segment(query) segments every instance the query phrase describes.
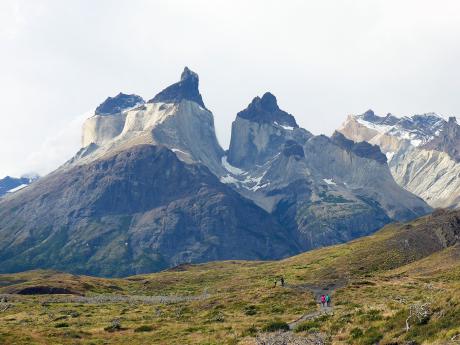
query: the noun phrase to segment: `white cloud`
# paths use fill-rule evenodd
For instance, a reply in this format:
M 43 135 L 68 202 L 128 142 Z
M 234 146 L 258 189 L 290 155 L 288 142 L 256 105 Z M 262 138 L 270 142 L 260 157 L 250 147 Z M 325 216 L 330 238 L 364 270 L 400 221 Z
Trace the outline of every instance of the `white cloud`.
M 84 120 L 91 116 L 94 112 L 87 112 L 77 116 L 58 132 L 44 139 L 44 140 L 40 147 L 28 154 L 24 162 L 24 167 L 20 169 L 23 171 L 36 172 L 40 175 L 47 174 L 70 159 L 81 147 L 81 131 Z
M 28 173 L 37 173 L 42 176 L 52 171 L 64 163 L 74 155 L 81 148 L 81 131 L 84 120 L 91 116 L 93 112 L 86 112 L 74 118 L 60 130 L 43 139 L 41 144 L 37 147 L 30 148 L 28 153 L 24 156 L 17 159 L 16 164 L 11 170 L 10 175 L 19 176 Z

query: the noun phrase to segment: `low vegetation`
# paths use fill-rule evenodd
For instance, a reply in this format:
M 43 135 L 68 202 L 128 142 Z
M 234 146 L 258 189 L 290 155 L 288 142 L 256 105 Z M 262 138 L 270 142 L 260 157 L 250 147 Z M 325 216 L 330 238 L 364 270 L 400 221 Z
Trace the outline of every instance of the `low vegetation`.
M 0 344 L 22 345 L 37 344 L 84 344 L 88 345 L 119 344 L 283 344 L 289 341 L 294 344 L 442 344 L 460 340 L 460 248 L 457 244 L 422 256 L 424 248 L 407 246 L 399 235 L 411 230 L 404 225 L 392 225 L 372 236 L 341 245 L 320 249 L 277 262 L 257 262 L 231 261 L 185 266 L 154 274 L 139 275 L 122 279 L 107 279 L 74 275 L 50 271 L 34 271 L 0 276 Z M 320 289 L 331 291 L 333 304 L 331 309 L 322 312 L 317 302 Z M 286 286 L 274 285 L 274 280 L 282 276 Z M 59 294 L 60 289 L 70 290 L 74 294 Z M 47 291 L 49 294 L 33 294 L 34 291 Z

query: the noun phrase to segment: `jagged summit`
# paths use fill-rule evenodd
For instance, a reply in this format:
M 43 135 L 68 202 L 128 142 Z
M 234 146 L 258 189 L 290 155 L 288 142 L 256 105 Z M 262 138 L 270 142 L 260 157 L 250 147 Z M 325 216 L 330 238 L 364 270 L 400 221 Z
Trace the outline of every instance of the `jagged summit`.
M 355 142 L 346 138 L 341 132 L 335 131 L 331 138 L 333 143 L 346 150 L 347 151 L 352 152 L 358 156 L 361 157 L 375 160 L 381 164 L 387 164 L 387 157 L 381 151 L 379 146 L 370 144 L 364 141 L 360 142 Z
M 261 98 L 257 96 L 252 101 L 245 110 L 238 113 L 237 116 L 254 122 L 265 123 L 274 123 L 295 128 L 299 127 L 296 122 L 294 117 L 290 114 L 280 109 L 277 103 L 277 100 L 275 96 L 269 92 L 266 92 Z
M 444 125 L 438 136 L 423 146 L 423 148 L 435 150 L 448 153 L 450 157 L 454 159 L 456 162 L 460 162 L 460 128 L 455 117 L 449 117 L 448 121 Z
M 346 127 L 351 125 L 351 122 L 355 121 L 371 130 L 405 140 L 409 140 L 412 146 L 417 146 L 424 145 L 437 136 L 446 124 L 446 120 L 437 114 L 431 113 L 409 116 L 405 116 L 400 118 L 389 113 L 385 116 L 378 116 L 371 110 L 369 110 L 359 115 L 354 115 L 343 124 L 344 128 L 340 131 L 347 131 Z M 352 138 L 368 141 L 369 138 Z
M 346 137 L 357 142 L 365 141 L 375 145 L 379 145 L 382 152 L 386 155 L 390 170 L 396 182 L 406 189 L 422 198 L 433 207 L 455 207 L 459 205 L 460 197 L 460 146 L 460 127 L 456 122 L 455 118 L 447 118 L 432 112 L 417 114 L 410 116 L 397 117 L 389 114 L 386 118 L 376 115 L 370 116 L 369 111 L 360 115 L 353 115 L 347 118 L 339 130 Z
M 366 120 L 371 121 L 379 119 L 379 117 L 375 115 L 374 111 L 371 109 L 369 109 L 360 116 Z
M 205 106 L 203 102 L 202 97 L 199 91 L 199 79 L 198 74 L 192 71 L 187 67 L 185 67 L 181 75 L 181 80 L 178 82 L 169 86 L 163 90 L 148 102 L 151 103 L 161 102 L 166 103 L 177 103 L 184 99 L 196 102 L 205 109 Z
M 389 113 L 385 116 L 380 116 L 376 115 L 374 111 L 370 109 L 360 115 L 357 115 L 357 117 L 362 119 L 362 120 L 370 122 L 375 124 L 386 125 L 391 125 L 389 126 L 396 124 L 400 119 L 393 115 L 393 114 Z
M 22 190 L 0 198 L 0 249 L 0 271 L 43 268 L 45 258 L 56 258 L 45 262 L 48 267 L 90 274 L 123 275 L 160 270 L 183 263 L 238 259 L 271 259 L 320 246 L 346 241 L 362 235 L 367 235 L 389 222 L 407 220 L 431 211 L 425 203 L 396 184 L 380 150 L 371 144 L 355 143 L 340 137 L 315 136 L 297 125 L 293 116 L 280 109 L 275 96 L 268 92 L 256 98 L 233 120 L 230 147 L 226 153 L 219 144 L 215 133 L 213 113 L 204 108 L 198 88 L 199 77 L 186 67 L 179 81 L 162 91 L 149 103 L 122 111 L 136 102 L 128 95 L 120 94 L 99 107 L 98 112 L 109 116 L 91 116 L 83 125 L 83 148 L 66 164 Z
M 114 97 L 109 97 L 102 103 L 96 108 L 95 113 L 97 115 L 110 115 L 120 113 L 125 110 L 132 108 L 145 103 L 142 97 L 134 94 L 127 95 L 129 94 L 120 93 Z
M 181 74 L 181 81 L 183 81 L 187 79 L 192 79 L 196 81 L 198 87 L 199 78 L 197 73 L 191 70 L 186 66 Z

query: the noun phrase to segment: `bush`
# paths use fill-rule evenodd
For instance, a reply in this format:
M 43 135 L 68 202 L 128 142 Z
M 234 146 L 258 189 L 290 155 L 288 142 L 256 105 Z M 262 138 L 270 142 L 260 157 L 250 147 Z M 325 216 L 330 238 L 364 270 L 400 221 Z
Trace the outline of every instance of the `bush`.
M 328 314 L 324 314 L 315 319 L 315 321 L 322 322 L 323 322 L 327 321 L 330 317 L 330 315 Z
M 296 326 L 294 331 L 297 332 L 310 331 L 314 331 L 312 330 L 317 329 L 320 327 L 320 323 L 318 321 L 312 320 L 310 321 L 306 321 L 301 323 Z
M 360 328 L 353 328 L 350 332 L 350 336 L 352 339 L 356 339 L 362 337 L 364 333 L 363 332 Z
M 271 309 L 271 313 L 276 313 L 281 314 L 279 313 L 284 313 L 285 309 L 282 307 L 277 305 L 273 305 Z
M 76 311 L 70 311 L 69 314 L 72 318 L 75 318 L 80 316 L 80 313 Z
M 225 320 L 225 315 L 219 310 L 213 310 L 209 313 L 208 314 L 208 322 L 224 322 Z
M 118 331 L 122 329 L 121 327 L 121 323 L 120 319 L 114 319 L 109 326 L 105 327 L 104 330 L 109 332 L 113 332 Z
M 258 333 L 258 329 L 253 325 L 252 326 L 244 330 L 242 334 L 243 337 L 247 336 L 251 336 L 253 337 Z
M 360 344 L 367 345 L 371 345 L 378 344 L 378 343 L 383 337 L 383 335 L 375 328 L 368 328 L 364 333 L 360 341 Z
M 257 314 L 257 310 L 256 306 L 252 305 L 248 305 L 250 306 L 246 306 L 244 310 L 245 315 L 246 315 L 250 316 L 255 315 Z
M 54 327 L 58 328 L 62 328 L 69 327 L 69 324 L 65 322 L 61 322 L 56 324 L 55 325 Z
M 381 320 L 382 318 L 381 314 L 379 310 L 372 309 L 367 312 L 367 319 L 370 321 L 374 321 Z
M 287 331 L 289 330 L 289 326 L 286 322 L 282 321 L 272 321 L 263 327 L 263 331 L 268 332 L 274 332 L 279 330 L 283 331 Z
M 135 329 L 134 328 L 134 332 L 148 332 L 153 331 L 154 328 L 151 326 L 147 325 L 143 325 L 139 327 Z
M 81 334 L 75 331 L 71 330 L 64 332 L 64 337 L 69 338 L 77 339 L 81 339 L 82 338 Z

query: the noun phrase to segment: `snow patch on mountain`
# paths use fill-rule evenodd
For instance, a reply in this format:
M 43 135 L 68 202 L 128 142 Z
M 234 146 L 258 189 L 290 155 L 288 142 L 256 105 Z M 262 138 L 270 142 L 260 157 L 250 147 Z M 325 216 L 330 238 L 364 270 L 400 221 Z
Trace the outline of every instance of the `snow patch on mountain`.
M 460 165 L 455 159 L 455 147 L 459 145 L 455 135 L 449 136 L 449 129 L 454 133 L 457 127 L 452 121 L 448 122 L 442 117 L 434 113 L 429 113 L 398 118 L 390 114 L 384 117 L 375 115 L 371 110 L 359 115 L 350 115 L 339 130 L 343 134 L 348 138 L 356 142 L 365 141 L 379 146 L 381 151 L 385 153 L 390 170 L 396 182 L 406 189 L 417 195 L 434 207 L 451 207 L 459 204 L 460 196 Z
M 280 124 L 276 121 L 275 120 L 274 124 L 281 127 L 282 128 L 286 130 L 290 130 L 290 131 L 294 130 L 294 127 Z
M 220 181 L 223 183 L 228 184 L 234 184 L 238 186 L 240 185 L 240 181 L 235 178 L 229 174 L 220 177 Z
M 13 193 L 18 191 L 28 186 L 28 184 L 22 184 L 14 188 L 7 191 L 7 193 Z
M 365 112 L 367 113 L 352 116 L 358 123 L 381 134 L 384 134 L 396 137 L 403 140 L 407 140 L 412 146 L 417 147 L 427 143 L 439 135 L 446 122 L 442 117 L 434 113 L 430 113 L 419 115 L 414 115 L 410 117 L 406 116 L 401 118 L 398 118 L 390 114 L 385 117 L 376 115 L 371 111 Z M 388 121 L 390 117 L 392 121 Z
M 227 160 L 227 156 L 226 155 L 222 157 L 221 160 L 222 165 L 226 170 L 235 175 L 241 175 L 247 172 L 230 164 Z
M 386 152 L 385 154 L 387 158 L 387 161 L 390 162 L 394 156 L 395 152 Z

